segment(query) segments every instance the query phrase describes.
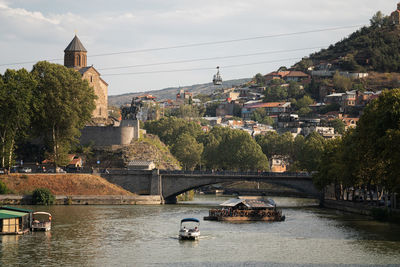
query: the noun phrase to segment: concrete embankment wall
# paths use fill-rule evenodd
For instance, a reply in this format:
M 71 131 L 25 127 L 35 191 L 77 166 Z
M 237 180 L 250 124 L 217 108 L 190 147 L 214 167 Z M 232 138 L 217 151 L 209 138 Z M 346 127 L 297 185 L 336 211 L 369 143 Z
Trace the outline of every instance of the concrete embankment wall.
M 111 195 L 103 196 L 84 196 L 80 195 L 76 196 L 64 196 L 56 195 L 56 205 L 158 205 L 163 203 L 161 196 L 155 195 L 125 196 L 127 195 L 109 196 Z M 28 195 L 24 196 L 16 195 L 0 195 L 0 205 L 32 205 L 32 196 Z
M 382 206 L 379 207 L 375 206 L 371 205 L 371 206 L 366 204 L 348 201 L 344 201 L 336 200 L 325 199 L 323 203 L 323 207 L 326 208 L 334 209 L 342 211 L 347 212 L 364 215 L 368 216 L 372 216 L 373 210 L 379 208 L 383 210 L 385 208 Z M 394 217 L 399 218 L 400 218 L 400 209 L 390 209 L 390 211 Z
M 369 216 L 371 216 L 371 210 L 376 207 L 366 205 L 358 203 L 347 201 L 333 200 L 325 199 L 323 203 L 323 207 L 325 208 L 334 209 L 346 212 L 354 213 Z

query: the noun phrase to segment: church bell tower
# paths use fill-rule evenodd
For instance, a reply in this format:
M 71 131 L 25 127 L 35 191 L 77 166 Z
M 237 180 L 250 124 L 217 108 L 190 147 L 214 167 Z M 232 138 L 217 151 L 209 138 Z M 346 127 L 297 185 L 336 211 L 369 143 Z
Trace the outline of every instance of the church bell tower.
M 87 66 L 87 51 L 77 36 L 76 35 L 64 51 L 64 66 L 71 68 L 79 69 Z

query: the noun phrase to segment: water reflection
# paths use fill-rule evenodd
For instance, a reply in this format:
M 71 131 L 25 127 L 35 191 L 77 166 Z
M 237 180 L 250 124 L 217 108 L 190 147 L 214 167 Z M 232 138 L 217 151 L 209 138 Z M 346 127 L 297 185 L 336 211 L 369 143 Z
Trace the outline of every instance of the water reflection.
M 319 209 L 313 201 L 282 198 L 275 199 L 279 206 L 286 206 L 283 210 L 287 221 L 270 223 L 260 222 L 232 223 L 209 221 L 202 220 L 207 214 L 209 208 L 223 202 L 225 198 L 203 196 L 190 203 L 159 206 L 70 206 L 28 207 L 37 210 L 46 210 L 53 214 L 52 232 L 48 233 L 33 233 L 22 236 L 1 236 L 0 266 L 112 266 L 117 264 L 124 266 L 208 266 L 230 266 L 235 265 L 274 266 L 333 266 L 337 265 L 376 266 L 387 264 L 397 264 L 400 260 L 400 226 L 372 221 L 364 217 L 344 214 L 335 211 Z M 202 235 L 199 241 L 179 241 L 178 236 L 180 220 L 186 217 L 193 217 L 201 219 L 201 229 Z

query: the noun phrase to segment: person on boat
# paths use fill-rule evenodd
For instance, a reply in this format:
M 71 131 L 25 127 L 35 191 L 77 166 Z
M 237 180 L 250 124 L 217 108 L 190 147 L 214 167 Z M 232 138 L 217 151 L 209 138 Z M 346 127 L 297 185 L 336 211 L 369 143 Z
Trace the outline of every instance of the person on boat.
M 197 226 L 194 228 L 195 232 L 199 231 L 198 230 L 198 227 Z

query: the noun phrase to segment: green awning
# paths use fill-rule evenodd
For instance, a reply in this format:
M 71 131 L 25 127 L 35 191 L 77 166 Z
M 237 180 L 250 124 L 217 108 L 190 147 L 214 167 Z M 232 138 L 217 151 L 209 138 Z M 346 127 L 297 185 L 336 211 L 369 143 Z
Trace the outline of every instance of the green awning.
M 28 215 L 30 213 L 22 212 L 7 210 L 0 210 L 0 219 L 18 218 Z
M 1 208 L 0 206 L 0 210 L 9 210 L 18 211 L 22 212 L 29 213 L 33 212 L 33 210 L 31 210 L 19 208 L 8 206 L 2 206 Z

